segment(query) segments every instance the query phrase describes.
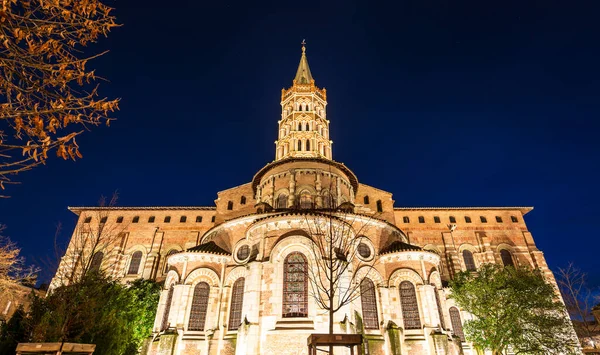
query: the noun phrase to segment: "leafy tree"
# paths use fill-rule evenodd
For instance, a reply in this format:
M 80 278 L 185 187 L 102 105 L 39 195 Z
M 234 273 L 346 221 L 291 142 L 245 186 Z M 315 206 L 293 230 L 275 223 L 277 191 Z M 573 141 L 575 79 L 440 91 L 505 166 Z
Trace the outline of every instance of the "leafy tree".
M 45 298 L 35 298 L 29 317 L 33 342 L 75 342 L 96 344 L 95 354 L 104 355 L 135 354 L 141 346 L 144 339 L 150 336 L 159 297 L 160 286 L 152 281 L 139 280 L 127 285 L 123 285 L 96 272 L 89 272 L 79 283 L 60 287 Z
M 27 332 L 26 313 L 21 305 L 15 312 L 8 322 L 1 325 L 0 332 L 0 354 L 15 354 L 17 344 L 26 340 L 27 338 Z
M 97 78 L 94 71 L 87 68 L 88 61 L 103 54 L 91 55 L 85 47 L 90 43 L 94 43 L 116 26 L 115 17 L 110 14 L 112 9 L 97 0 L 3 0 L 0 10 L 0 95 L 2 99 L 0 106 L 0 188 L 11 181 L 10 176 L 47 162 L 49 151 L 55 151 L 58 157 L 74 160 L 81 157 L 75 138 L 91 127 L 110 122 L 109 114 L 118 108 L 118 101 L 98 97 L 98 85 L 93 83 Z
M 451 283 L 452 296 L 460 307 L 473 315 L 475 319 L 467 321 L 464 326 L 467 339 L 480 349 L 491 350 L 494 355 L 503 354 L 510 349 L 516 354 L 564 354 L 575 353 L 578 348 L 570 323 L 555 288 L 547 282 L 539 269 L 504 267 L 493 264 L 485 264 L 475 273 L 465 272 L 459 273 Z

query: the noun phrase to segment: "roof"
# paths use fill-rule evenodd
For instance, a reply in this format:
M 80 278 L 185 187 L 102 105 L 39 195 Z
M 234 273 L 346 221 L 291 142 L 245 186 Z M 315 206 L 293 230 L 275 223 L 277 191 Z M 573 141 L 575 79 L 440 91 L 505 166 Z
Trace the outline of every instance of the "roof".
M 80 212 L 94 210 L 92 211 L 113 210 L 131 210 L 129 211 L 138 210 L 193 210 L 212 211 L 216 210 L 216 207 L 202 206 L 136 206 L 126 206 L 120 207 L 112 206 L 108 207 L 94 206 L 88 207 L 84 206 L 76 207 L 68 206 L 67 209 L 78 215 Z
M 294 79 L 294 83 L 299 84 L 310 84 L 313 80 L 310 70 L 305 52 L 307 50 L 303 44 L 302 49 L 302 54 L 301 58 L 296 75 Z
M 206 243 L 198 245 L 194 247 L 187 249 L 187 252 L 193 252 L 206 253 L 220 255 L 230 255 L 232 254 L 217 245 L 214 241 L 211 241 Z
M 414 211 L 423 210 L 517 210 L 521 211 L 523 215 L 524 215 L 533 210 L 535 208 L 531 206 L 506 206 L 504 207 L 394 207 L 394 210 L 416 210 Z
M 382 249 L 380 252 L 381 255 L 391 253 L 402 251 L 419 251 L 423 250 L 422 248 L 417 246 L 413 245 L 400 241 L 395 241 L 388 246 Z
M 342 163 L 327 159 L 318 157 L 287 157 L 282 159 L 272 162 L 266 165 L 254 175 L 252 182 L 252 187 L 254 192 L 256 192 L 256 188 L 262 178 L 267 171 L 271 169 L 280 165 L 290 163 L 302 161 L 303 162 L 316 162 L 331 165 L 338 169 L 342 170 L 345 173 L 354 189 L 355 193 L 358 189 L 359 185 L 358 180 L 355 174 L 347 167 Z

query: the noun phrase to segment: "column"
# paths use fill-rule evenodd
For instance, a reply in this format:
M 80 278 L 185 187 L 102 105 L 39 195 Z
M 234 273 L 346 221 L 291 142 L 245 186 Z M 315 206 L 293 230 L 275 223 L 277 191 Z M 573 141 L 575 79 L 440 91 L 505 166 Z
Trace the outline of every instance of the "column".
M 260 315 L 260 302 L 262 278 L 262 264 L 257 262 L 249 264 L 248 273 L 246 277 L 244 295 L 244 303 L 243 308 L 245 312 L 242 315 L 242 321 L 245 316 L 250 324 L 247 331 L 245 344 L 238 343 L 238 346 L 247 346 L 245 355 L 258 355 L 256 345 L 260 343 L 260 329 L 259 325 Z
M 288 207 L 292 207 L 294 206 L 295 198 L 295 192 L 296 174 L 295 170 L 291 170 L 290 172 L 289 189 L 288 203 Z

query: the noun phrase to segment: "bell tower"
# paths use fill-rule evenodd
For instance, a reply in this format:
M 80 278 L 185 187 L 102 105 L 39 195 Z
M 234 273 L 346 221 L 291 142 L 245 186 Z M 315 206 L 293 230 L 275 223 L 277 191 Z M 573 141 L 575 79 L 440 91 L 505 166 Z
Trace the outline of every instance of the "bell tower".
M 306 55 L 305 41 L 302 41 L 302 54 L 295 78 L 292 85 L 289 89 L 282 89 L 281 98 L 281 105 L 282 111 L 281 118 L 278 122 L 279 126 L 278 140 L 276 142 L 276 154 L 275 161 L 292 157 L 307 157 L 332 159 L 331 141 L 329 139 L 329 122 L 326 118 L 326 89 L 321 89 L 316 86 L 309 67 Z

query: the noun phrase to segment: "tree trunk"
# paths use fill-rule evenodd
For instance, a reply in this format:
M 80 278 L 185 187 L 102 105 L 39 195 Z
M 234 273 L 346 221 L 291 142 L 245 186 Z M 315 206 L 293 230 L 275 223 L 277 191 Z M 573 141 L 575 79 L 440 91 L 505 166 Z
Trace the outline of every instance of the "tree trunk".
M 330 256 L 329 254 L 331 266 L 330 269 L 330 288 L 329 311 L 330 315 L 329 324 L 329 334 L 332 335 L 333 333 L 333 327 L 334 311 L 333 311 L 335 292 L 334 288 L 333 271 L 333 243 L 329 243 L 331 244 L 329 250 Z M 333 355 L 333 346 L 329 346 L 329 355 Z

